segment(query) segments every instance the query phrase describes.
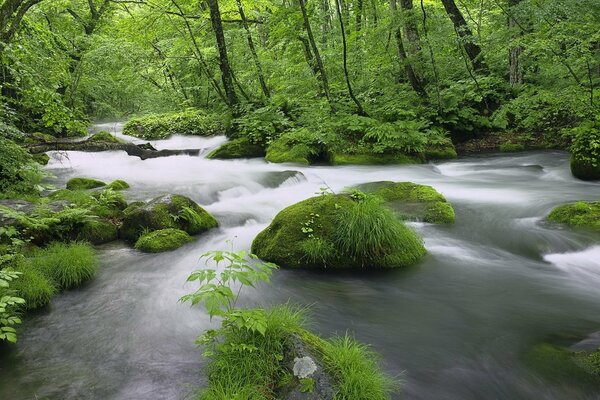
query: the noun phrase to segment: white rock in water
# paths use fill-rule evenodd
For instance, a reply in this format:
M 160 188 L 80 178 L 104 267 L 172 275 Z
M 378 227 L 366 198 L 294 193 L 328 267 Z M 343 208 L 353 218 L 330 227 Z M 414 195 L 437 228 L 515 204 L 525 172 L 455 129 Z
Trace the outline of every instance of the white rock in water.
M 298 359 L 297 356 L 294 360 L 293 372 L 294 376 L 299 377 L 297 378 L 303 379 L 311 375 L 317 370 L 317 366 L 313 360 L 310 357 L 306 356 Z

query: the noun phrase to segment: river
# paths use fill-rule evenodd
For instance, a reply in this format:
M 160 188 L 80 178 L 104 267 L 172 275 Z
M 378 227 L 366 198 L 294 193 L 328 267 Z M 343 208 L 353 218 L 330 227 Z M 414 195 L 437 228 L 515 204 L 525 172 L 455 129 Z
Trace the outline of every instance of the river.
M 157 148 L 204 148 L 199 157 L 179 156 L 142 160 L 122 152 L 85 153 L 81 152 L 52 153 L 47 170 L 53 174 L 52 182 L 59 187 L 72 177 L 83 176 L 105 180 L 124 179 L 132 185 L 126 193 L 128 200 L 148 200 L 161 194 L 179 193 L 190 197 L 216 216 L 221 226 L 174 252 L 155 255 L 143 254 L 118 241 L 99 247 L 101 263 L 97 276 L 89 284 L 54 297 L 50 309 L 28 316 L 22 326 L 18 345 L 0 359 L 0 399 L 104 399 L 185 399 L 206 381 L 201 351 L 192 343 L 197 335 L 212 325 L 203 310 L 179 303 L 178 298 L 194 288 L 183 283 L 190 271 L 201 266 L 197 258 L 206 250 L 235 248 L 248 250 L 255 235 L 267 226 L 280 209 L 316 194 L 325 184 L 336 192 L 356 184 L 383 180 L 408 181 L 433 186 L 447 197 L 456 210 L 456 223 L 448 227 L 417 223 L 410 224 L 423 236 L 429 253 L 419 265 L 405 270 L 368 274 L 347 273 L 331 275 L 306 271 L 276 270 L 271 284 L 247 295 L 246 304 L 271 304 L 289 301 L 311 307 L 313 329 L 325 336 L 350 332 L 382 354 L 385 369 L 404 383 L 401 398 L 408 400 L 559 399 L 600 399 L 600 394 L 589 393 L 578 387 L 544 380 L 524 365 L 523 354 L 531 345 L 557 334 L 585 334 L 600 330 L 600 238 L 589 233 L 575 232 L 544 223 L 543 218 L 556 205 L 567 201 L 600 199 L 600 184 L 578 181 L 570 175 L 566 152 L 535 152 L 473 156 L 436 164 L 391 166 L 299 166 L 267 163 L 260 159 L 223 161 L 203 159 L 208 150 L 224 142 L 226 138 L 176 137 L 154 143 Z M 95 126 L 120 134 L 121 124 Z

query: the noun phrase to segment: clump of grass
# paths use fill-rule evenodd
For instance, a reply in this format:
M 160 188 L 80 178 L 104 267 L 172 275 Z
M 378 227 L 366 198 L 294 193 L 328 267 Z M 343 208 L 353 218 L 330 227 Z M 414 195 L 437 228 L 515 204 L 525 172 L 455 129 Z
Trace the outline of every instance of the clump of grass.
M 379 366 L 380 357 L 366 345 L 362 344 L 346 334 L 345 336 L 331 339 L 326 341 L 321 341 L 323 360 L 330 374 L 336 379 L 337 387 L 336 400 L 389 400 L 392 392 L 398 389 L 397 384 L 393 379 L 384 374 Z
M 313 237 L 306 240 L 301 243 L 302 249 L 308 262 L 316 264 L 322 264 L 325 268 L 327 265 L 329 260 L 336 257 L 337 251 L 333 243 L 320 237 Z
M 336 243 L 341 253 L 359 262 L 363 265 L 369 265 L 375 259 L 384 260 L 384 265 L 397 266 L 407 266 L 416 263 L 426 252 L 421 239 L 409 228 L 396 218 L 390 210 L 382 206 L 382 200 L 374 196 L 367 196 L 340 210 L 338 217 L 338 224 L 335 234 Z
M 223 340 L 212 344 L 207 350 L 207 354 L 212 360 L 208 368 L 209 386 L 200 396 L 200 400 L 221 400 L 226 399 L 263 400 L 275 398 L 275 390 L 279 381 L 287 372 L 282 362 L 286 345 L 292 334 L 301 331 L 306 322 L 305 311 L 288 305 L 281 305 L 266 311 L 266 329 L 264 335 L 232 326 L 222 330 Z M 243 350 L 240 346 L 245 346 L 248 350 Z
M 40 308 L 46 306 L 57 291 L 53 282 L 44 275 L 41 271 L 24 261 L 17 266 L 15 270 L 22 273 L 19 278 L 14 281 L 13 286 L 19 296 L 25 300 L 25 308 L 31 310 Z
M 93 247 L 88 244 L 75 242 L 70 244 L 58 243 L 51 244 L 45 248 L 34 251 L 33 255 L 28 261 L 31 265 L 51 280 L 61 289 L 66 289 L 74 287 L 92 278 L 95 274 L 97 263 L 96 253 Z

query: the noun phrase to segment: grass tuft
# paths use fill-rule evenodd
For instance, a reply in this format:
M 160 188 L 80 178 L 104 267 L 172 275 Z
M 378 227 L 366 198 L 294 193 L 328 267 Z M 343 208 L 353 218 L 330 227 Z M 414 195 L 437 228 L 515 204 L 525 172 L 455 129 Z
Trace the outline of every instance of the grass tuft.
M 68 289 L 76 286 L 92 278 L 95 274 L 97 263 L 96 253 L 93 247 L 88 244 L 75 242 L 70 244 L 58 243 L 53 243 L 45 248 L 34 251 L 33 255 L 28 261 L 32 267 L 38 270 L 56 284 L 59 289 Z
M 23 274 L 13 282 L 13 287 L 17 292 L 18 296 L 23 298 L 26 302 L 24 307 L 29 310 L 37 309 L 46 306 L 57 291 L 53 282 L 49 279 L 39 270 L 26 261 L 24 261 L 14 269 Z

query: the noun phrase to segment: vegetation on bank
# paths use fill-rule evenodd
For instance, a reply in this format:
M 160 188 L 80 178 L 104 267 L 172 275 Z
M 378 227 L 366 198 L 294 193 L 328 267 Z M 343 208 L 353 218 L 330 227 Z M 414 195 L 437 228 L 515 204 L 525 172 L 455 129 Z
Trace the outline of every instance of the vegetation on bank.
M 311 398 L 350 400 L 385 400 L 397 388 L 392 379 L 381 371 L 378 356 L 367 347 L 347 336 L 325 340 L 306 330 L 307 311 L 287 304 L 268 308 L 242 308 L 237 304 L 244 289 L 268 282 L 276 265 L 259 261 L 256 256 L 242 252 L 213 251 L 202 255 L 209 262 L 215 262 L 215 268 L 203 268 L 193 272 L 187 280 L 199 285 L 197 290 L 183 297 L 181 301 L 203 305 L 210 317 L 219 317 L 220 328 L 208 330 L 198 337 L 197 344 L 203 347 L 210 362 L 208 366 L 208 384 L 198 397 L 203 400 L 230 399 L 251 399 L 255 400 Z
M 561 205 L 552 210 L 547 219 L 548 221 L 565 224 L 571 227 L 589 229 L 600 232 L 600 202 L 585 202 L 581 201 L 576 203 Z
M 222 121 L 223 115 L 207 114 L 199 110 L 191 109 L 187 111 L 156 115 L 149 115 L 139 118 L 135 118 L 128 121 L 123 130 L 123 134 L 149 140 L 165 139 L 174 134 L 206 136 L 221 135 L 225 134 L 226 125 L 226 121 Z

